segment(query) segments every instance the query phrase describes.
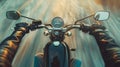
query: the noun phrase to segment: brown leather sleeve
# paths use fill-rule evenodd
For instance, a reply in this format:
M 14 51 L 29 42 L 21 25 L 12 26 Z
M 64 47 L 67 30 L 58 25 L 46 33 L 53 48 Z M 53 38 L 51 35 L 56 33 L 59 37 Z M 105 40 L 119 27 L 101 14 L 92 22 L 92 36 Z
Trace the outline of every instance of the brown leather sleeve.
M 16 27 L 15 31 L 8 37 L 3 41 L 2 42 L 0 45 L 0 67 L 12 67 L 11 64 L 17 51 L 22 38 L 24 38 L 22 37 L 26 34 L 27 30 L 25 27 Z
M 115 42 L 106 32 L 102 31 L 98 32 L 96 32 L 95 31 L 94 36 L 97 42 L 101 52 L 103 59 L 105 63 L 105 67 L 120 67 L 120 46 L 118 46 Z

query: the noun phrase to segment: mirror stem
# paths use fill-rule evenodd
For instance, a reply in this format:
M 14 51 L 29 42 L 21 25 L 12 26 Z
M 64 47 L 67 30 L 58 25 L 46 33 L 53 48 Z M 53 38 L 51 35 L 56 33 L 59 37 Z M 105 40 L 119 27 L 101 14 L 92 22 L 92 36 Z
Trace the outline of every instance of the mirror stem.
M 80 19 L 75 22 L 76 25 L 77 23 L 77 22 L 81 21 L 87 18 L 94 16 L 94 14 L 90 15 L 84 18 Z
M 26 19 L 37 20 L 26 16 L 21 15 L 21 17 L 28 18 Z

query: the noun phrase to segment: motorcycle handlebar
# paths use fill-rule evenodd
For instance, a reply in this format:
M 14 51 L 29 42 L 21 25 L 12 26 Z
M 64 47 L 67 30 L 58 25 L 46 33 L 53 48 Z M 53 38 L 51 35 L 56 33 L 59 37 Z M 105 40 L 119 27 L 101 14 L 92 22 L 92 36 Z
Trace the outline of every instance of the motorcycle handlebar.
M 82 24 L 71 24 L 64 27 L 62 28 L 66 28 L 66 32 L 73 29 L 77 29 L 82 30 L 89 31 L 91 26 L 90 25 L 81 23 Z M 29 25 L 29 29 L 33 31 L 34 30 L 42 28 L 44 28 L 48 30 L 52 29 L 47 26 L 53 27 L 52 26 L 51 24 L 39 24 L 31 23 L 33 24 Z

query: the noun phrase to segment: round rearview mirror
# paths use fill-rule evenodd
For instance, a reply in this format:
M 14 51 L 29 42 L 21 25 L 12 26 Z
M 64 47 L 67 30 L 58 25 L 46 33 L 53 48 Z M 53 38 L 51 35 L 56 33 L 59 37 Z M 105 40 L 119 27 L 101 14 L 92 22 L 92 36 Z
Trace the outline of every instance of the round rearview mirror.
M 110 12 L 101 11 L 100 12 L 96 12 L 94 16 L 94 19 L 98 21 L 108 20 L 106 19 L 108 19 L 110 14 L 108 13 Z
M 17 11 L 7 11 L 6 13 L 6 17 L 9 19 L 18 20 L 20 17 L 21 16 L 19 12 Z

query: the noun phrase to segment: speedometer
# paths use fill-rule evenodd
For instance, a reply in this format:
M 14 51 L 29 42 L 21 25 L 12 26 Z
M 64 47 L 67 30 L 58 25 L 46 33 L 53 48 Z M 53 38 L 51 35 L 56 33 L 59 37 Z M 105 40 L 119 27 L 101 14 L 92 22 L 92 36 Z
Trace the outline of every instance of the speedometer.
M 64 22 L 62 18 L 60 17 L 55 17 L 54 19 L 53 17 L 52 23 L 51 23 L 53 27 L 58 28 L 62 27 L 64 24 Z

